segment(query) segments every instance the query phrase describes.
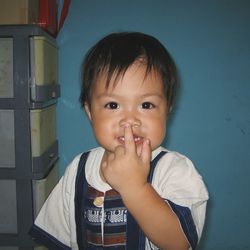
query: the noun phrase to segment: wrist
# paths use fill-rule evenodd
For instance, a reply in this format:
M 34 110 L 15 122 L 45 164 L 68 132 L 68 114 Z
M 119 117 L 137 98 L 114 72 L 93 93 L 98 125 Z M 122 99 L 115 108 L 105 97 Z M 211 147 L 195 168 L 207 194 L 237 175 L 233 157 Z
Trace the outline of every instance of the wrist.
M 130 186 L 125 189 L 121 190 L 120 193 L 121 196 L 125 204 L 128 202 L 138 202 L 138 200 L 142 200 L 144 196 L 144 198 L 145 198 L 147 194 L 151 191 L 152 187 L 150 183 L 146 182 L 146 183 L 140 185 Z

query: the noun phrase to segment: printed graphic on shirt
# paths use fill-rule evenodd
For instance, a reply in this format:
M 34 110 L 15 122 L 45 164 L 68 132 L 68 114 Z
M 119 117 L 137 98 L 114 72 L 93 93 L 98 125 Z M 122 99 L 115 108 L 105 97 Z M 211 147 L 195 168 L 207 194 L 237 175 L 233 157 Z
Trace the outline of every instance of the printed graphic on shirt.
M 113 190 L 108 191 L 105 195 L 102 193 L 89 186 L 87 194 L 85 201 L 84 219 L 86 223 L 87 240 L 89 245 L 96 246 L 108 247 L 115 246 L 122 246 L 118 249 L 125 249 L 126 241 L 126 232 L 127 214 L 127 210 L 124 205 L 119 194 Z M 103 205 L 102 203 L 100 197 L 103 197 Z M 98 199 L 98 202 L 95 201 Z
M 125 208 L 119 209 L 120 208 L 115 208 L 112 210 L 104 210 L 104 215 L 101 214 L 103 213 L 101 209 L 86 209 L 85 212 L 84 217 L 87 221 L 88 224 L 93 225 L 97 224 L 101 224 L 102 221 L 104 221 L 104 224 L 116 224 L 116 225 L 120 224 L 122 225 L 126 223 L 127 221 L 127 211 Z

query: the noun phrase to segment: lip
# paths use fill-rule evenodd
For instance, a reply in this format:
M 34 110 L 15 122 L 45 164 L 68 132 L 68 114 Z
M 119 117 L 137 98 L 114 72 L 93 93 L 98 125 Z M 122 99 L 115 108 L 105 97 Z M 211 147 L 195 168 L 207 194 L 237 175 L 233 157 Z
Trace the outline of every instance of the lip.
M 134 141 L 136 145 L 142 144 L 144 140 L 144 138 L 140 136 L 134 135 Z M 120 136 L 116 138 L 118 139 L 116 140 L 118 140 L 120 144 L 124 144 L 125 143 L 125 139 L 124 136 Z

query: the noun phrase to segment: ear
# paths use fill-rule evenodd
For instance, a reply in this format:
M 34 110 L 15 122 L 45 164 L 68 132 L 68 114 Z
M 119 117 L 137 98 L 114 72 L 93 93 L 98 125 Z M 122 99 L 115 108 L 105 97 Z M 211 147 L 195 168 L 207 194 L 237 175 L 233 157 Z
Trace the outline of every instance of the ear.
M 92 121 L 91 112 L 90 107 L 88 103 L 85 103 L 84 105 L 84 109 L 90 121 Z

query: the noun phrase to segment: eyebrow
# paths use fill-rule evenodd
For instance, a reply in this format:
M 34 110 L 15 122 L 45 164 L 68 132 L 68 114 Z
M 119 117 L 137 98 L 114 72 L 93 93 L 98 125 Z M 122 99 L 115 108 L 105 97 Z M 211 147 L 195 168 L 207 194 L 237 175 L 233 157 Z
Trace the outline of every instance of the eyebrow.
M 165 98 L 165 95 L 156 93 L 145 93 L 147 94 L 139 95 L 137 96 L 140 97 L 145 98 L 150 97 L 157 97 L 161 99 Z M 101 94 L 97 96 L 97 99 L 100 99 L 106 97 L 116 98 L 116 97 L 120 98 L 118 97 L 123 97 L 123 95 L 111 94 L 107 93 L 109 94 L 104 93 L 106 94 Z

